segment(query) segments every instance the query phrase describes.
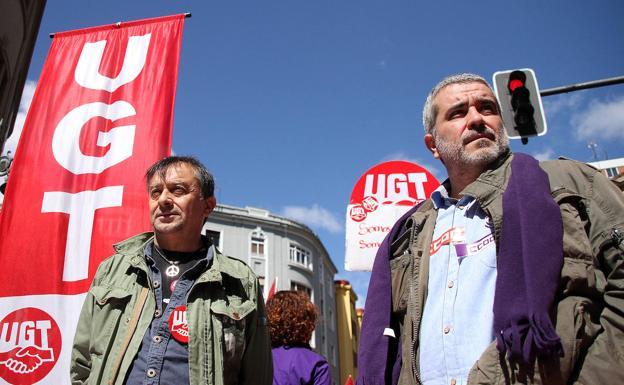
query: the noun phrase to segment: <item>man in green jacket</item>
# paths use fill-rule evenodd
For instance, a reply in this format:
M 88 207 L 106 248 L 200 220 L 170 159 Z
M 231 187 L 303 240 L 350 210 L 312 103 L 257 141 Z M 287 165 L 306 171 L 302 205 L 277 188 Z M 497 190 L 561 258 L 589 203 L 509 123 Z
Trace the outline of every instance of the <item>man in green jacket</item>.
M 114 246 L 115 254 L 101 263 L 83 305 L 72 349 L 71 370 L 71 384 L 174 384 L 189 385 L 272 384 L 271 352 L 264 303 L 257 278 L 243 262 L 223 255 L 200 234 L 205 220 L 216 206 L 213 177 L 200 162 L 193 158 L 176 156 L 161 159 L 146 172 L 150 216 L 154 232 L 140 234 Z
M 393 228 L 377 254 L 370 284 L 360 342 L 358 384 L 599 384 L 624 382 L 624 194 L 598 171 L 584 164 L 569 160 L 538 162 L 525 154 L 511 154 L 497 101 L 488 83 L 478 75 L 462 74 L 445 78 L 430 93 L 424 108 L 425 145 L 446 167 L 449 177 L 425 202 L 404 216 Z

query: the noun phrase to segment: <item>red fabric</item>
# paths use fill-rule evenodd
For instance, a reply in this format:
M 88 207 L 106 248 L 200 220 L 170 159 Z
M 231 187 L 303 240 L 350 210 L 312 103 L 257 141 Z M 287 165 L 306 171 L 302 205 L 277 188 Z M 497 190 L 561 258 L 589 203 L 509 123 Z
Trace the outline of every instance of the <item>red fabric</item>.
M 21 385 L 39 382 L 69 385 L 69 365 L 73 337 L 83 300 L 99 263 L 113 252 L 112 244 L 150 228 L 144 172 L 152 163 L 170 153 L 174 102 L 184 15 L 161 18 L 61 33 L 55 35 L 27 116 L 12 168 L 0 217 L 0 320 L 0 382 Z
M 276 276 L 268 292 L 266 300 L 267 301 L 276 293 L 277 289 L 277 278 Z
M 355 385 L 353 380 L 351 376 L 350 374 L 345 383 L 345 385 Z
M 168 17 L 59 33 L 55 35 L 25 123 L 11 172 L 0 220 L 0 270 L 7 272 L 0 281 L 0 297 L 36 294 L 74 294 L 86 291 L 99 263 L 112 252 L 112 244 L 150 228 L 144 174 L 149 165 L 170 153 L 174 103 L 184 15 Z M 99 208 L 94 213 L 88 258 L 88 276 L 77 280 L 62 280 L 70 215 L 64 212 L 44 211 L 43 197 L 48 192 L 77 193 L 112 186 L 123 186 L 121 206 Z M 102 147 L 98 145 L 98 134 L 122 126 L 135 126 L 131 156 L 102 170 L 78 174 L 67 169 L 53 150 L 53 141 L 56 134 L 67 153 L 67 139 L 60 138 L 60 122 L 79 107 L 96 102 L 111 105 L 119 101 L 136 112 L 112 121 L 101 116 L 92 118 L 79 127 L 79 148 L 82 155 L 101 159 L 123 142 L 128 142 L 128 128 L 120 129 L 126 133 L 121 139 Z M 106 41 L 102 60 L 86 55 L 84 61 L 99 70 L 99 74 L 111 78 L 118 76 L 122 70 L 130 37 L 150 34 L 144 63 L 139 75 L 112 91 L 81 86 L 77 80 L 77 65 L 86 43 Z

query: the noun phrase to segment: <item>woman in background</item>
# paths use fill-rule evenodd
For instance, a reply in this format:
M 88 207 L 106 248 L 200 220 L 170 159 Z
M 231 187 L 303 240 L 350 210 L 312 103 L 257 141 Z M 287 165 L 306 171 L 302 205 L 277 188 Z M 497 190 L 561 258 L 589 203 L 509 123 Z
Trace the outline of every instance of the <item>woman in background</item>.
M 298 291 L 279 291 L 268 300 L 266 307 L 272 344 L 273 367 L 274 371 L 273 380 L 273 385 L 331 385 L 331 374 L 329 366 L 325 358 L 311 350 L 309 343 L 312 333 L 315 328 L 318 315 L 318 311 L 305 293 Z

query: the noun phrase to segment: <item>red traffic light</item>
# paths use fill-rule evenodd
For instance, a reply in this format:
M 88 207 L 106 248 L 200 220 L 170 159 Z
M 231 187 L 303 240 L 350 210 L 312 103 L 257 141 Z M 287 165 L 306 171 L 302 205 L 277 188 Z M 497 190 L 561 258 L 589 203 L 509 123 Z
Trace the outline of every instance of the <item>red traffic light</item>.
M 513 93 L 517 88 L 521 87 L 525 87 L 526 77 L 525 73 L 521 71 L 514 71 L 510 73 L 508 82 L 507 86 L 510 92 Z
M 508 86 L 508 87 L 511 92 L 515 91 L 516 88 L 525 86 L 524 85 L 524 84 L 521 80 L 517 79 L 513 79 L 513 80 L 510 79 Z
M 493 82 L 495 93 L 499 101 L 501 108 L 501 116 L 505 124 L 505 129 L 511 139 L 522 139 L 524 144 L 528 137 L 544 135 L 547 130 L 547 126 L 543 111 L 540 97 L 540 93 L 535 74 L 533 70 L 526 68 L 522 69 L 495 72 L 493 76 Z

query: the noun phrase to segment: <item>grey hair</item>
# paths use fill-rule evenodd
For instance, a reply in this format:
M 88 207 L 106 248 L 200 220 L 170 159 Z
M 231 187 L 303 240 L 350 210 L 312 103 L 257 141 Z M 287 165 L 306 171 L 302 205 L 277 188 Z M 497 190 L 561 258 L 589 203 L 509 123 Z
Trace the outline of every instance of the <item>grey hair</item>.
M 196 178 L 200 187 L 202 198 L 209 198 L 214 196 L 214 192 L 215 184 L 213 176 L 202 163 L 195 158 L 190 156 L 169 156 L 158 161 L 148 169 L 145 175 L 146 181 L 148 184 L 154 175 L 157 175 L 164 180 L 168 169 L 179 164 L 186 164 L 194 170 Z
M 423 126 L 426 134 L 435 134 L 435 121 L 437 117 L 438 109 L 433 100 L 442 89 L 453 84 L 461 84 L 479 82 L 484 84 L 493 91 L 490 85 L 482 76 L 470 73 L 462 73 L 448 76 L 438 83 L 430 92 L 427 97 L 423 110 Z

